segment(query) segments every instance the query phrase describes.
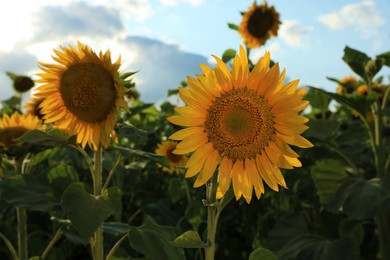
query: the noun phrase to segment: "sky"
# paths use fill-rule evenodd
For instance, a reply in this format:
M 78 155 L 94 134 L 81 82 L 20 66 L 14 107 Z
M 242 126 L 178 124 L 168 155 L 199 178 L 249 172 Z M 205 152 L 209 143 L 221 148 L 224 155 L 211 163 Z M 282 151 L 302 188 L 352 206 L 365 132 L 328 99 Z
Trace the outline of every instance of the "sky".
M 239 24 L 242 18 L 241 13 L 246 11 L 254 0 L 33 0 L 13 0 L 2 2 L 0 9 L 0 100 L 6 99 L 13 95 L 12 82 L 4 72 L 8 71 L 37 78 L 35 74 L 39 72 L 38 62 L 55 63 L 51 57 L 59 46 L 75 45 L 79 41 L 90 46 L 95 51 L 111 49 L 113 61 L 121 55 L 122 61 L 121 71 L 138 71 L 134 77 L 142 101 L 149 103 L 159 102 L 167 97 L 167 90 L 177 88 L 182 80 L 200 73 L 199 64 L 215 65 L 212 55 L 221 56 L 227 48 L 238 50 L 243 43 L 237 31 L 228 28 L 227 23 Z M 325 1 L 297 0 L 291 1 L 269 0 L 268 4 L 273 5 L 280 16 L 281 23 L 277 37 L 272 38 L 263 46 L 251 51 L 251 58 L 255 63 L 268 49 L 272 59 L 286 69 L 288 80 L 300 79 L 300 86 L 311 85 L 335 92 L 336 87 L 334 82 L 329 81 L 326 77 L 340 78 L 354 74 L 342 60 L 343 49 L 347 46 L 361 51 L 372 57 L 390 50 L 390 0 L 331 0 Z M 389 69 L 382 69 L 380 74 L 385 76 L 390 75 Z

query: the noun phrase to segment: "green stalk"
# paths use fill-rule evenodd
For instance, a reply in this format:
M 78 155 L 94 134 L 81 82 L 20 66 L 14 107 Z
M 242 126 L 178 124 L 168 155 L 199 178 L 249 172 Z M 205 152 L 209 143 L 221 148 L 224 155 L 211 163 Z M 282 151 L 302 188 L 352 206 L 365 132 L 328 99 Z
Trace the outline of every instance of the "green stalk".
M 27 232 L 27 227 L 26 222 L 27 218 L 26 214 L 26 210 L 22 208 L 16 208 L 18 227 L 17 225 L 18 249 L 19 260 L 26 260 L 28 259 Z
M 214 260 L 215 254 L 215 238 L 217 225 L 218 221 L 217 210 L 216 200 L 217 184 L 218 186 L 217 180 L 218 176 L 217 173 L 214 173 L 211 179 L 206 186 L 206 203 L 208 216 L 207 219 L 207 238 L 210 246 L 205 248 L 205 260 Z
M 18 254 L 19 260 L 27 260 L 28 258 L 28 251 L 27 230 L 27 217 L 26 210 L 23 208 L 16 208 L 17 220 L 17 228 L 18 250 Z M 23 168 L 24 156 L 16 159 L 16 168 L 17 174 L 24 174 Z
M 16 251 L 11 242 L 1 233 L 0 234 L 0 238 L 3 240 L 7 247 L 11 255 L 13 260 L 18 260 L 18 256 Z
M 388 214 L 384 214 L 379 216 L 375 217 L 375 222 L 377 226 L 378 233 L 380 246 L 381 254 L 381 258 L 384 260 L 390 260 L 390 233 L 388 232 L 390 229 L 390 215 Z
M 58 240 L 62 237 L 63 233 L 62 229 L 60 227 L 56 232 L 52 239 L 51 239 L 49 243 L 43 252 L 41 256 L 42 259 L 46 259 L 46 258 L 51 250 Z
M 97 150 L 95 151 L 94 156 L 93 182 L 93 187 L 94 195 L 97 196 L 101 196 L 102 190 L 102 149 L 100 145 L 99 145 Z M 103 225 L 101 224 L 97 229 L 95 232 L 93 242 L 93 259 L 96 260 L 103 260 L 104 256 L 103 247 Z

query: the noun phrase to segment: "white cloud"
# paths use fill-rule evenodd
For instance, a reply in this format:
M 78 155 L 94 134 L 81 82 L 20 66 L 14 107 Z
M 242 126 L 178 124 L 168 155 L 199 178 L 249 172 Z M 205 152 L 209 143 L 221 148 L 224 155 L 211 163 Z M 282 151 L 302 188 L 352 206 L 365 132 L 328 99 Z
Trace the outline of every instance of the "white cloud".
M 338 11 L 326 14 L 321 15 L 317 18 L 320 22 L 332 30 L 336 30 L 340 31 L 343 30 L 352 29 L 364 35 L 371 35 L 375 32 L 376 28 L 384 24 L 385 20 L 377 9 L 374 0 L 364 0 L 359 3 L 349 4 L 344 6 Z
M 43 39 L 63 39 L 69 35 L 76 36 L 111 37 L 117 34 L 123 29 L 123 25 L 120 19 L 118 10 L 101 6 L 92 6 L 84 2 L 74 2 L 65 6 L 53 5 L 43 7 L 34 13 L 32 19 L 34 35 L 33 41 L 39 41 Z
M 197 73 L 202 73 L 198 64 L 208 64 L 207 57 L 183 51 L 178 45 L 169 44 L 156 40 L 148 38 L 135 36 L 129 36 L 121 42 L 123 49 L 130 49 L 138 55 L 135 58 L 126 68 L 131 71 L 140 71 L 134 76 L 138 83 L 137 88 L 141 94 L 141 100 L 148 102 L 153 102 L 167 98 L 167 89 L 174 89 L 178 87 L 181 81 L 186 80 L 186 76 L 193 76 Z
M 304 40 L 304 36 L 310 32 L 312 31 L 312 27 L 304 27 L 299 20 L 283 20 L 279 30 L 279 35 L 288 45 L 296 47 L 305 47 Z
M 160 3 L 167 6 L 171 6 L 183 3 L 187 3 L 193 5 L 193 6 L 197 6 L 201 5 L 204 1 L 205 0 L 160 0 Z

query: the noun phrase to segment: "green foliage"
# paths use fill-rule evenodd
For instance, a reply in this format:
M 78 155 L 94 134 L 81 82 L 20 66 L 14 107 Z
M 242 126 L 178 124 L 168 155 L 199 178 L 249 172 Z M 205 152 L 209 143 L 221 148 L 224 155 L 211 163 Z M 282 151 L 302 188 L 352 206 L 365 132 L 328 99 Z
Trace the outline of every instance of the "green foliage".
M 197 232 L 191 230 L 184 232 L 184 233 L 173 240 L 171 244 L 178 247 L 189 248 L 204 248 L 208 246 L 208 244 L 202 241 L 199 234 Z
M 264 260 L 277 260 L 278 258 L 269 250 L 265 248 L 258 248 L 252 252 L 249 257 L 249 260 L 257 260 L 261 259 Z
M 390 209 L 390 192 L 383 187 L 382 181 L 378 178 L 368 180 L 361 178 L 347 178 L 337 192 L 336 199 L 334 203 L 334 208 L 342 208 L 342 211 L 346 213 L 351 217 L 358 220 L 375 217 L 384 213 Z
M 72 224 L 78 232 L 83 240 L 87 242 L 96 230 L 108 217 L 117 212 L 120 212 L 122 208 L 121 195 L 121 191 L 116 187 L 111 187 L 104 191 L 103 196 L 94 196 L 88 193 L 82 183 L 73 183 L 64 192 L 61 203 L 66 213 L 68 213 Z
M 171 227 L 158 225 L 150 216 L 146 216 L 144 223 L 138 227 L 130 227 L 128 235 L 130 246 L 134 248 L 139 252 L 140 252 L 150 259 L 170 259 L 174 260 L 179 259 L 185 259 L 183 250 L 178 247 L 173 246 L 170 242 L 173 241 L 176 236 L 176 232 L 174 228 Z
M 228 49 L 223 53 L 222 58 L 222 60 L 226 63 L 233 59 L 236 55 L 236 51 L 233 49 Z
M 344 181 L 348 176 L 345 171 L 345 167 L 340 161 L 332 159 L 325 159 L 316 162 L 311 169 L 311 175 L 315 184 L 316 184 L 318 196 L 319 196 L 321 204 L 329 208 L 329 205 L 334 201 L 336 193 Z

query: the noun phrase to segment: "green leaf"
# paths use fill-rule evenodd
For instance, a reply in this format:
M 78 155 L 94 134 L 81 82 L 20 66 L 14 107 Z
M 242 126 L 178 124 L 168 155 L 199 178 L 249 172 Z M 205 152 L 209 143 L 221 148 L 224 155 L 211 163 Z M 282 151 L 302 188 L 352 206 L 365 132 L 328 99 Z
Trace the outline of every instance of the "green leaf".
M 329 141 L 329 140 L 334 138 L 337 136 L 340 125 L 338 121 L 330 119 L 331 120 L 325 119 L 315 119 L 317 120 L 312 120 L 307 123 L 307 126 L 309 126 L 309 128 L 305 134 L 307 138 L 316 138 L 322 141 Z
M 389 66 L 390 68 L 390 51 L 387 52 L 376 56 L 378 60 L 378 58 L 384 59 L 384 65 Z
M 239 30 L 239 26 L 235 24 L 229 23 L 228 22 L 228 27 L 231 29 L 239 31 L 237 30 Z
M 1 196 L 7 203 L 11 204 L 16 207 L 20 207 L 25 208 L 32 210 L 43 211 L 49 211 L 55 206 L 59 204 L 59 199 L 54 196 L 52 187 L 49 185 L 48 181 L 42 178 L 28 174 L 23 175 L 18 175 L 11 177 L 6 180 L 0 181 Z
M 340 224 L 339 229 L 340 237 L 349 237 L 355 240 L 358 245 L 359 243 L 359 245 L 363 242 L 364 232 L 363 225 L 362 221 L 359 221 L 347 218 L 343 220 Z
M 161 156 L 154 153 L 147 152 L 140 150 L 128 148 L 121 147 L 117 146 L 113 146 L 112 149 L 115 150 L 119 151 L 125 158 L 129 157 L 138 156 L 142 157 L 156 161 L 160 161 L 161 157 Z
M 19 140 L 28 143 L 32 144 L 36 144 L 46 146 L 58 146 L 66 144 L 74 143 L 74 139 L 75 138 L 66 136 L 62 133 L 52 131 L 52 135 L 38 130 L 27 131 L 23 136 L 17 139 Z
M 261 247 L 256 249 L 249 255 L 249 260 L 278 260 L 277 256 L 274 254 L 269 250 L 265 248 Z
M 309 87 L 309 92 L 305 95 L 305 99 L 309 100 L 310 102 L 311 107 L 318 110 L 320 113 L 324 113 L 328 111 L 328 107 L 331 100 L 331 97 L 330 97 L 324 93 L 316 91 L 317 89 L 313 87 Z
M 333 201 L 336 195 L 338 190 L 342 184 L 342 183 L 348 176 L 345 171 L 345 167 L 340 161 L 331 159 L 325 159 L 316 162 L 314 166 L 312 166 L 311 171 L 311 175 L 314 182 L 317 188 L 317 193 L 320 199 L 321 205 L 322 205 L 328 208 Z
M 352 218 L 358 220 L 375 217 L 385 212 L 390 209 L 390 192 L 384 188 L 381 179 L 375 178 L 368 180 L 361 178 L 351 178 L 346 179 L 338 191 L 335 199 L 334 206 L 340 209 Z
M 106 190 L 103 196 L 96 197 L 88 193 L 85 189 L 82 183 L 72 183 L 65 191 L 62 198 L 62 206 L 67 213 L 69 213 L 69 217 L 73 225 L 85 242 L 87 242 L 99 226 L 110 216 L 121 209 L 121 193 L 117 187 L 112 187 Z
M 106 222 L 104 223 L 103 224 L 103 229 L 105 233 L 111 234 L 116 236 L 117 235 L 122 235 L 128 233 L 130 226 L 130 225 L 126 223 L 116 222 Z
M 47 172 L 47 177 L 50 184 L 54 186 L 59 188 L 62 192 L 63 191 L 72 183 L 80 181 L 79 180 L 78 175 L 75 171 L 73 167 L 71 165 L 59 164 L 50 169 L 48 173 Z
M 346 46 L 344 50 L 344 55 L 342 59 L 346 62 L 353 71 L 365 80 L 367 84 L 370 80 L 366 72 L 365 66 L 370 60 L 370 59 L 366 54 Z
M 176 233 L 173 227 L 165 226 L 158 225 L 151 217 L 147 216 L 143 224 L 139 227 L 130 227 L 128 238 L 129 240 L 130 246 L 150 259 L 160 259 L 181 260 L 185 259 L 184 253 L 182 249 L 171 245 L 171 241 L 176 237 Z
M 339 103 L 358 113 L 363 117 L 365 117 L 367 111 L 370 111 L 370 105 L 377 100 L 377 95 L 370 95 L 366 97 L 364 96 L 348 96 L 331 93 L 321 89 L 317 88 L 311 87 L 314 91 L 320 92 L 332 98 Z
M 301 236 L 297 236 L 286 244 L 283 249 L 277 252 L 280 259 L 305 259 L 328 260 L 330 259 L 335 260 L 342 260 L 347 259 L 352 260 L 356 260 L 360 259 L 360 253 L 358 245 L 355 241 L 351 239 L 346 237 L 335 240 L 329 240 L 320 236 L 310 234 L 306 234 Z
M 376 58 L 378 59 L 372 59 L 365 64 L 365 69 L 366 73 L 368 76 L 371 81 L 374 77 L 380 70 L 385 63 L 385 59 L 381 58 Z
M 202 241 L 198 232 L 191 230 L 184 232 L 183 234 L 176 238 L 175 239 L 175 240 L 171 242 L 171 244 L 178 247 L 187 248 L 205 248 L 209 246 L 208 243 L 206 243 Z
M 228 49 L 223 53 L 222 58 L 222 60 L 226 63 L 228 62 L 236 56 L 236 51 L 233 49 Z
M 205 215 L 205 208 L 202 203 L 198 200 L 192 200 L 187 207 L 185 212 L 185 216 L 188 222 L 192 225 L 195 230 L 199 227 L 203 220 L 203 216 Z
M 6 73 L 8 77 L 9 76 L 12 80 L 15 80 L 18 76 L 18 75 L 12 72 L 7 71 Z

